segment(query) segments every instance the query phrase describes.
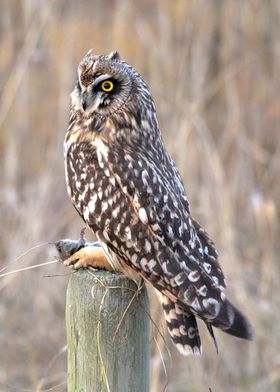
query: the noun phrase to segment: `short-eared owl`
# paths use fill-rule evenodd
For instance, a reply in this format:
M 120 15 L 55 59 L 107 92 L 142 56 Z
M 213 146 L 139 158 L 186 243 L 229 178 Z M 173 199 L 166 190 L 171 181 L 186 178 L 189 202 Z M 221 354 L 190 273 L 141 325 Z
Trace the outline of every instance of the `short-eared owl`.
M 119 270 L 131 276 L 140 276 L 152 284 L 160 294 L 168 329 L 173 341 L 182 354 L 201 353 L 201 345 L 196 318 L 202 318 L 213 337 L 213 326 L 239 338 L 252 339 L 251 326 L 241 312 L 228 301 L 225 294 L 226 285 L 214 245 L 208 235 L 191 214 L 183 183 L 177 168 L 165 149 L 159 128 L 155 107 L 148 85 L 137 71 L 123 60 L 116 51 L 106 55 L 93 55 L 91 50 L 79 64 L 76 85 L 71 95 L 71 107 L 69 127 L 65 139 L 66 176 L 69 194 L 76 209 L 86 223 L 97 236 L 105 253 L 109 269 Z M 70 260 L 89 256 L 85 251 Z M 106 266 L 106 262 L 98 261 L 92 265 Z M 76 268 L 91 262 L 77 263 Z

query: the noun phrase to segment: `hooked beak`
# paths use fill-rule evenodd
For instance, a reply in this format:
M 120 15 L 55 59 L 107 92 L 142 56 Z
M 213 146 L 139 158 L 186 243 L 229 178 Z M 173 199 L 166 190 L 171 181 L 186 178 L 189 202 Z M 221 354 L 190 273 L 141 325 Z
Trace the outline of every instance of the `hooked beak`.
M 92 112 L 96 110 L 99 106 L 102 100 L 102 93 L 98 92 L 98 93 L 93 96 L 94 97 L 84 96 L 82 99 L 82 107 L 85 113 L 86 112 Z
M 87 99 L 85 96 L 82 101 L 82 107 L 84 111 L 85 113 L 89 105 L 88 104 Z

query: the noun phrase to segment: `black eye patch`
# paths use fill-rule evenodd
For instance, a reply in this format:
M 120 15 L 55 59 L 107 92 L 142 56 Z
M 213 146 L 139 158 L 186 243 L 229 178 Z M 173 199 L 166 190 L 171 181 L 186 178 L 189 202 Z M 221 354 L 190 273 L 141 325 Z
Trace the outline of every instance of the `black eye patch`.
M 99 91 L 101 91 L 108 94 L 109 95 L 114 95 L 118 94 L 121 90 L 121 84 L 118 80 L 114 79 L 110 78 L 112 79 L 107 79 L 102 81 L 95 86 L 94 85 L 93 92 L 96 93 Z

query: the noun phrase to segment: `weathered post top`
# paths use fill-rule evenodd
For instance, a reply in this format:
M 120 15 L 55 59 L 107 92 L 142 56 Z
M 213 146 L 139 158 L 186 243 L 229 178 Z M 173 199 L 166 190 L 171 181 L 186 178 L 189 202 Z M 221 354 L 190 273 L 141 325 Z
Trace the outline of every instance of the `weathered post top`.
M 81 270 L 71 275 L 67 291 L 66 313 L 68 355 L 68 392 L 149 392 L 150 374 L 149 319 L 148 315 L 149 309 L 149 302 L 145 286 L 140 288 L 130 279 L 119 273 L 111 273 L 107 271 Z

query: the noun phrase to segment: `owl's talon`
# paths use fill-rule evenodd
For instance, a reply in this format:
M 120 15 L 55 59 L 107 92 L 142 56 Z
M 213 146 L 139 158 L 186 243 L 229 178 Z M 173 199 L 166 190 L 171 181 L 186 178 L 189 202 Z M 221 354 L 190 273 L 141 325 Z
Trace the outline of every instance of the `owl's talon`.
M 102 248 L 89 246 L 87 246 L 82 248 L 64 261 L 64 265 L 76 270 L 91 267 L 99 269 L 106 269 L 112 271 L 112 268 L 103 251 Z
M 73 269 L 77 270 L 80 269 L 84 269 L 88 267 L 90 265 L 88 265 L 86 260 L 80 260 L 76 261 L 73 265 Z
M 77 258 L 72 259 L 74 258 L 71 255 L 69 258 L 63 261 L 63 264 L 66 266 L 71 268 L 78 260 Z

